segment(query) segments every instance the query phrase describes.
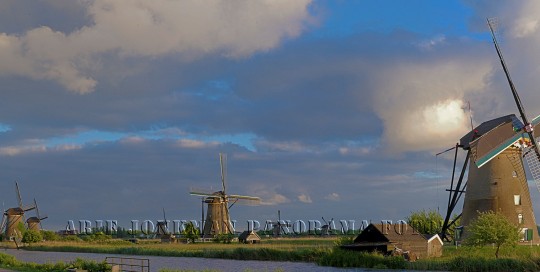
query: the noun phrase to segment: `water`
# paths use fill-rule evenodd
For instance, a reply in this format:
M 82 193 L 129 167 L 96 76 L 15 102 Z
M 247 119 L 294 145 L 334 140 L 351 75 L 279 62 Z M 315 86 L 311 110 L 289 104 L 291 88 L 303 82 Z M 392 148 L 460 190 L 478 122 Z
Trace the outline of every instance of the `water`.
M 80 258 L 102 261 L 107 257 L 142 258 L 150 259 L 150 271 L 156 272 L 163 268 L 174 269 L 188 269 L 197 270 L 210 269 L 227 272 L 246 271 L 259 271 L 272 272 L 277 270 L 288 271 L 340 272 L 359 271 L 376 271 L 368 269 L 347 269 L 328 267 L 322 267 L 312 263 L 286 262 L 260 261 L 245 261 L 221 259 L 178 257 L 144 256 L 117 255 L 111 254 L 82 253 L 60 252 L 51 252 L 29 251 L 10 249 L 0 251 L 14 256 L 20 261 L 40 263 L 54 263 L 60 261 L 68 262 Z M 384 270 L 375 270 L 379 272 Z

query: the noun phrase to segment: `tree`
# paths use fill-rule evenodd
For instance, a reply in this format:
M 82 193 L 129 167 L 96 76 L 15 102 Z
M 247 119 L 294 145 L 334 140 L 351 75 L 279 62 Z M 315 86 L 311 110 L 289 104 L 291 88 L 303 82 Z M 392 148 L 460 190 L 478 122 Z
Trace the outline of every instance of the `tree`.
M 199 239 L 199 229 L 196 228 L 193 222 L 186 222 L 185 225 L 184 230 L 182 234 L 189 240 L 193 243 L 195 243 L 195 241 L 198 237 Z
M 467 245 L 476 246 L 483 246 L 489 244 L 494 244 L 496 247 L 495 257 L 499 258 L 499 250 L 501 246 L 508 245 L 515 245 L 519 238 L 519 227 L 511 223 L 504 215 L 495 213 L 492 211 L 481 213 L 479 213 L 477 219 L 470 223 L 466 230 L 468 232 L 468 236 L 465 241 Z
M 23 243 L 32 243 L 39 242 L 43 240 L 43 236 L 42 236 L 41 232 L 34 230 L 28 229 L 30 230 L 26 230 L 23 235 L 22 240 Z
M 42 230 L 41 231 L 41 235 L 42 233 L 43 240 L 50 241 L 55 241 L 60 239 L 59 235 L 52 231 Z
M 420 211 L 412 212 L 406 219 L 408 224 L 414 228 L 417 231 L 422 234 L 437 234 L 441 232 L 443 222 L 443 218 L 437 211 L 433 210 L 424 210 Z

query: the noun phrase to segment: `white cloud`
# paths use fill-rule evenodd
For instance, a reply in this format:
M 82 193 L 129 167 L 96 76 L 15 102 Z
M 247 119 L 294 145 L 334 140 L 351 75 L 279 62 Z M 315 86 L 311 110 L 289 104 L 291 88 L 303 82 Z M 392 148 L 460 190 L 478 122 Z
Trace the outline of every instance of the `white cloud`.
M 83 94 L 94 90 L 98 82 L 92 75 L 93 70 L 100 66 L 94 60 L 103 53 L 117 53 L 121 56 L 150 57 L 160 57 L 179 53 L 186 59 L 196 58 L 203 55 L 216 53 L 233 58 L 245 57 L 257 52 L 263 52 L 276 47 L 283 39 L 297 36 L 302 32 L 305 22 L 311 20 L 308 11 L 309 0 L 289 1 L 285 0 L 261 1 L 185 1 L 95 0 L 88 5 L 87 12 L 94 22 L 72 33 L 62 33 L 45 26 L 27 31 L 24 35 L 17 36 L 0 33 L 0 74 L 27 76 L 34 79 L 44 79 L 56 81 L 71 91 Z
M 463 97 L 467 94 L 481 92 L 486 88 L 488 78 L 493 68 L 487 61 L 479 59 L 472 59 L 461 56 L 459 57 L 446 58 L 416 63 L 401 63 L 393 66 L 381 73 L 375 96 L 375 110 L 384 123 L 383 143 L 387 149 L 394 152 L 409 151 L 423 151 L 437 149 L 456 141 L 468 131 L 468 114 L 463 108 Z
M 219 144 L 216 142 L 206 142 L 198 140 L 186 139 L 181 139 L 177 141 L 178 146 L 185 148 L 203 148 L 211 146 L 215 146 Z
M 312 201 L 309 195 L 305 194 L 302 194 L 298 196 L 298 200 L 301 202 L 306 203 L 312 203 Z
M 337 193 L 333 192 L 323 198 L 325 199 L 333 201 L 339 201 L 340 199 L 340 195 Z
M 423 49 L 428 50 L 432 49 L 436 46 L 445 42 L 446 38 L 444 35 L 438 35 L 430 39 L 422 41 L 419 43 L 418 44 L 419 47 Z
M 281 194 L 276 193 L 269 198 L 265 199 L 262 200 L 260 204 L 263 205 L 274 205 L 286 203 L 289 203 L 290 201 L 287 197 Z
M 514 26 L 512 30 L 513 35 L 518 38 L 522 38 L 530 35 L 534 33 L 535 33 L 538 28 L 538 19 L 528 18 L 519 18 L 519 19 L 515 21 Z

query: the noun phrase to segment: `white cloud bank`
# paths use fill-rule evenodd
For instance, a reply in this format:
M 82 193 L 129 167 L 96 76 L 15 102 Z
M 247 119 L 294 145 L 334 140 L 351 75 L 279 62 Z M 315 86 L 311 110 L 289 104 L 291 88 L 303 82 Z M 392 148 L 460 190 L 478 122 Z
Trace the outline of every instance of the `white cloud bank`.
M 492 67 L 488 60 L 474 59 L 467 59 L 461 56 L 452 59 L 446 58 L 424 62 L 410 63 L 401 63 L 389 68 L 380 74 L 379 90 L 375 95 L 375 110 L 384 123 L 383 143 L 391 152 L 413 151 L 428 151 L 443 147 L 458 140 L 470 129 L 468 113 L 465 109 L 463 98 L 467 94 L 484 91 L 487 86 Z
M 308 9 L 311 0 L 288 1 L 284 0 L 252 1 L 248 0 L 228 1 L 176 1 L 158 0 L 154 1 L 134 0 L 95 0 L 88 4 L 87 12 L 93 20 L 93 24 L 83 27 L 72 33 L 62 33 L 45 26 L 27 31 L 24 35 L 19 36 L 0 33 L 0 75 L 18 75 L 40 80 L 54 80 L 71 91 L 83 94 L 93 91 L 98 83 L 97 79 L 92 77 L 92 72 L 100 65 L 94 60 L 102 53 L 114 53 L 124 57 L 161 57 L 166 55 L 181 54 L 188 58 L 194 58 L 207 54 L 220 54 L 233 58 L 245 57 L 257 52 L 263 52 L 276 47 L 283 39 L 297 36 L 302 32 L 305 22 L 310 20 Z

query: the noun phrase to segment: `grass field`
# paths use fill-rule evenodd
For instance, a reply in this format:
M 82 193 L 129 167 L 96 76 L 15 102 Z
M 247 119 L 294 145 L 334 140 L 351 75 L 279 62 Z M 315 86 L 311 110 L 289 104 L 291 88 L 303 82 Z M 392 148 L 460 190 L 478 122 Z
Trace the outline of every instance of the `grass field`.
M 87 242 L 79 241 L 48 242 L 33 244 L 25 249 L 32 250 L 67 252 L 87 252 L 117 254 L 217 258 L 247 260 L 292 261 L 313 262 L 325 266 L 379 268 L 428 270 L 463 271 L 540 271 L 540 246 L 519 246 L 502 248 L 499 259 L 495 259 L 495 247 L 462 247 L 446 246 L 442 257 L 438 258 L 424 259 L 408 263 L 400 257 L 385 257 L 379 254 L 345 251 L 335 248 L 336 238 L 283 238 L 281 239 L 263 239 L 262 243 L 249 245 L 236 243 L 226 244 L 212 243 L 178 244 L 163 244 L 156 241 L 142 241 L 138 245 L 122 240 L 111 240 Z

